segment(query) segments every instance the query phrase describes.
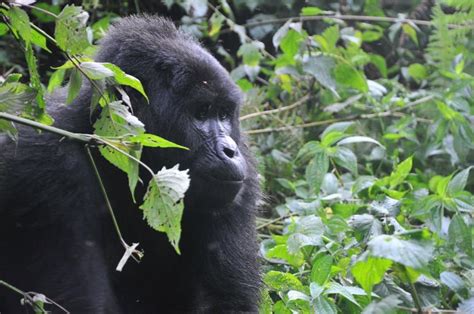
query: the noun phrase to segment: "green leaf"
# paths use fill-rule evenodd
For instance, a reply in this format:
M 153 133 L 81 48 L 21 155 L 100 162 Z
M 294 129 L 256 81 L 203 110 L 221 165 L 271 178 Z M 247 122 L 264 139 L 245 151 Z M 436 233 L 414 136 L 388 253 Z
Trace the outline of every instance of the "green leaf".
M 179 242 L 181 234 L 181 221 L 184 205 L 183 199 L 185 193 L 189 187 L 190 182 L 188 170 L 180 171 L 177 165 L 170 169 L 163 168 L 150 180 L 147 191 L 144 198 L 144 202 L 140 207 L 143 211 L 144 217 L 152 228 L 158 231 L 166 233 L 170 242 L 178 254 L 180 254 L 179 246 Z
M 332 256 L 330 255 L 321 255 L 317 258 L 316 258 L 313 264 L 311 272 L 311 281 L 316 283 L 321 286 L 325 284 L 325 283 L 329 277 L 333 260 Z
M 452 272 L 445 271 L 440 274 L 440 281 L 450 289 L 454 292 L 458 292 L 464 288 L 465 284 L 461 277 L 456 274 Z
M 368 244 L 369 249 L 372 256 L 386 258 L 412 268 L 419 269 L 425 267 L 432 258 L 433 248 L 431 244 L 427 243 L 423 243 L 416 241 L 412 241 L 402 240 L 394 236 L 386 235 L 379 235 L 371 240 Z
M 420 81 L 426 78 L 428 74 L 427 70 L 425 66 L 418 63 L 414 63 L 416 64 L 411 64 L 408 68 L 408 73 L 411 77 L 417 81 Z
M 362 287 L 369 295 L 371 294 L 374 286 L 379 283 L 383 280 L 385 274 L 392 265 L 392 261 L 386 259 L 373 257 L 369 256 L 365 261 L 358 261 L 351 269 L 352 274 L 357 281 Z
M 325 296 L 321 295 L 313 300 L 312 304 L 314 308 L 314 313 L 317 314 L 337 314 L 337 309 L 335 305 L 332 301 L 332 300 Z
M 340 122 L 334 123 L 329 126 L 325 129 L 321 135 L 321 138 L 324 138 L 326 135 L 327 134 L 331 132 L 336 131 L 344 133 L 355 123 L 351 121 L 347 122 Z
M 390 189 L 392 189 L 400 184 L 404 182 L 405 179 L 411 171 L 413 162 L 412 157 L 410 157 L 405 160 L 396 166 L 395 170 L 392 172 L 389 178 Z
M 294 57 L 298 52 L 300 43 L 303 39 L 303 37 L 300 33 L 293 29 L 290 29 L 287 33 L 282 39 L 280 43 L 280 47 L 283 52 L 287 58 L 292 60 Z
M 64 80 L 65 75 L 66 71 L 61 69 L 54 71 L 49 80 L 47 91 L 50 93 L 52 93 L 54 89 L 61 86 L 61 85 Z
M 330 282 L 327 289 L 324 293 L 327 294 L 336 294 L 341 296 L 358 306 L 360 307 L 359 303 L 356 301 L 354 297 L 349 290 L 346 289 L 346 287 L 336 282 Z
M 258 66 L 261 58 L 262 58 L 260 51 L 263 47 L 262 47 L 261 43 L 257 42 L 253 41 L 255 42 L 246 43 L 240 46 L 239 50 L 237 51 L 237 55 L 243 58 L 243 63 L 249 66 Z
M 271 270 L 264 275 L 264 281 L 267 286 L 272 290 L 277 291 L 290 291 L 288 290 L 304 291 L 303 285 L 299 279 L 294 275 L 290 273 L 284 273 L 279 271 L 275 271 Z
M 362 313 L 363 314 L 391 314 L 398 313 L 397 309 L 399 307 L 398 306 L 403 302 L 399 300 L 397 295 L 389 295 L 381 300 L 377 302 L 378 301 L 375 301 L 371 303 L 366 307 Z
M 55 33 L 55 37 L 58 47 L 72 55 L 81 53 L 90 46 L 89 37 L 86 29 L 86 25 L 88 18 L 88 13 L 81 9 L 83 8 L 72 5 L 66 5 L 56 19 Z
M 37 60 L 34 54 L 33 49 L 30 43 L 26 43 L 25 55 L 28 67 L 30 78 L 30 85 L 37 91 L 36 98 L 36 102 L 39 109 L 40 109 L 39 114 L 43 113 L 46 105 L 44 98 L 44 89 L 41 83 L 40 77 L 38 71 Z
M 322 135 L 321 142 L 321 146 L 327 148 L 331 146 L 335 143 L 342 139 L 343 138 L 348 136 L 344 133 L 339 131 L 332 131 L 330 132 L 326 132 Z
M 7 25 L 8 24 L 2 23 L 0 21 L 0 36 L 2 36 L 8 33 L 9 29 Z
M 301 11 L 300 15 L 305 16 L 309 16 L 318 15 L 324 12 L 320 9 L 320 8 L 312 6 L 310 7 L 303 7 L 301 10 Z
M 272 259 L 276 259 L 288 262 L 290 265 L 296 268 L 300 267 L 304 262 L 304 257 L 302 253 L 298 251 L 299 252 L 291 253 L 289 252 L 286 244 L 280 244 L 268 250 L 266 254 L 266 258 Z
M 145 98 L 149 103 L 149 100 L 143 88 L 142 83 L 138 79 L 131 75 L 127 74 L 117 66 L 113 64 L 109 63 L 103 63 L 104 66 L 109 69 L 114 73 L 114 77 L 117 84 L 128 86 L 129 86 L 141 93 Z
M 311 56 L 303 59 L 303 71 L 313 76 L 317 80 L 319 84 L 328 89 L 337 97 L 339 97 L 336 91 L 336 82 L 331 73 L 334 66 L 334 62 L 332 58 L 325 56 Z
M 474 166 L 471 166 L 461 171 L 452 178 L 449 182 L 447 188 L 447 193 L 450 195 L 463 191 L 466 186 L 470 171 Z
M 325 151 L 321 151 L 316 153 L 314 157 L 309 163 L 306 169 L 305 177 L 312 191 L 319 193 L 320 189 L 324 176 L 327 172 L 329 168 L 329 160 L 328 156 Z
M 144 133 L 128 138 L 129 141 L 139 143 L 144 146 L 149 147 L 171 148 L 179 148 L 187 150 L 189 150 L 188 148 L 174 143 L 156 135 L 147 133 Z
M 345 63 L 339 63 L 334 69 L 334 76 L 336 81 L 340 84 L 346 86 L 351 87 L 365 93 L 368 92 L 368 84 L 365 78 L 358 70 L 351 66 Z
M 337 145 L 342 145 L 355 143 L 359 143 L 366 142 L 375 144 L 380 146 L 381 147 L 385 147 L 377 141 L 369 137 L 363 136 L 349 136 L 351 137 L 347 137 L 338 142 Z
M 219 12 L 214 12 L 210 18 L 209 20 L 210 22 L 211 28 L 208 33 L 209 36 L 212 37 L 216 35 L 220 32 L 222 25 L 225 20 L 225 16 Z
M 474 257 L 472 245 L 473 245 L 472 233 L 471 229 L 465 222 L 461 214 L 455 214 L 452 219 L 449 226 L 448 231 L 449 240 L 450 244 L 454 245 L 460 248 L 465 253 L 470 257 Z
M 66 104 L 70 104 L 76 98 L 80 91 L 82 84 L 82 75 L 79 70 L 75 69 L 73 69 L 70 76 L 69 80 L 68 89 L 68 93 L 66 101 Z
M 134 116 L 130 112 L 128 107 L 124 105 L 119 101 L 109 103 L 103 108 L 100 117 L 94 124 L 95 134 L 99 135 L 107 140 L 107 138 L 121 138 L 123 139 L 145 133 L 144 125 Z M 129 185 L 132 196 L 134 196 L 135 187 L 138 181 L 138 162 L 132 159 L 112 148 L 106 146 L 100 148 L 100 151 L 105 158 L 114 165 L 123 171 L 128 174 Z M 130 147 L 121 143 L 113 142 L 116 147 L 138 159 L 141 155 L 142 146 L 138 144 Z
M 355 154 L 349 149 L 345 147 L 337 147 L 335 152 L 333 156 L 335 163 L 344 168 L 350 171 L 352 174 L 357 175 L 357 158 Z
M 13 31 L 17 34 L 24 40 L 26 44 L 30 43 L 32 36 L 32 31 L 29 18 L 26 12 L 18 7 L 14 6 L 7 11 Z
M 47 46 L 47 41 L 45 36 L 34 29 L 32 27 L 31 32 L 31 42 L 34 44 L 51 53 L 51 51 Z
M 406 23 L 405 22 L 402 26 L 403 32 L 409 36 L 412 41 L 418 45 L 419 45 L 416 31 L 410 24 Z
M 382 77 L 387 78 L 388 73 L 387 68 L 386 61 L 382 56 L 374 54 L 369 54 L 370 59 L 370 63 L 374 64 L 377 68 L 382 76 Z
M 80 67 L 86 74 L 90 79 L 95 80 L 99 80 L 108 77 L 114 76 L 114 72 L 108 68 L 102 63 L 96 62 L 81 62 Z

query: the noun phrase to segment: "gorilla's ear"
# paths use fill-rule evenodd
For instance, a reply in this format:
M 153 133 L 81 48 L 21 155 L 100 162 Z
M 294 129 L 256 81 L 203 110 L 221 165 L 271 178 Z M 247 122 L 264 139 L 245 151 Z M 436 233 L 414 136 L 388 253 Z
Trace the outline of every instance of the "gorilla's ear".
M 173 79 L 172 65 L 165 63 L 167 62 L 161 61 L 159 61 L 155 63 L 154 68 L 157 74 L 157 79 L 163 86 L 167 88 L 171 88 L 172 86 L 172 77 Z
M 189 78 L 191 74 L 189 70 L 182 66 L 180 64 L 178 61 L 174 62 L 164 61 L 161 60 L 156 62 L 154 67 L 157 75 L 157 79 L 161 84 L 165 88 L 169 88 L 176 92 L 184 90 L 189 82 Z

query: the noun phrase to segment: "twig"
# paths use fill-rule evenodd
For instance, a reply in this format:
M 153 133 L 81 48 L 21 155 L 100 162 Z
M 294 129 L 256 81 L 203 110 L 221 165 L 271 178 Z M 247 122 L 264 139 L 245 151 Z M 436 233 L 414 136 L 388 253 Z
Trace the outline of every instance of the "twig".
M 291 217 L 291 215 L 285 215 L 280 217 L 279 217 L 272 220 L 266 222 L 256 227 L 257 230 L 263 229 L 264 228 L 279 221 L 283 220 L 287 218 Z
M 93 136 L 88 134 L 75 133 L 51 126 L 46 125 L 32 120 L 19 117 L 18 116 L 3 112 L 0 112 L 0 119 L 3 119 L 21 124 L 42 130 L 52 133 L 64 136 L 68 138 L 76 140 L 82 142 L 92 144 L 96 142 Z
M 399 111 L 393 111 L 389 110 L 383 112 L 367 114 L 353 115 L 342 118 L 334 118 L 320 121 L 316 121 L 297 125 L 290 126 L 286 126 L 274 128 L 268 128 L 252 130 L 247 131 L 246 134 L 250 135 L 266 133 L 286 131 L 298 128 L 305 128 L 324 125 L 339 122 L 351 121 L 359 119 L 370 119 L 380 117 L 387 117 L 391 116 L 398 117 L 403 117 L 407 115 Z M 427 96 L 414 101 L 409 103 L 405 106 L 398 110 L 404 110 L 425 102 L 432 100 L 435 96 Z M 416 120 L 420 122 L 428 123 L 432 123 L 432 120 L 423 118 L 418 118 L 417 116 Z
M 240 25 L 247 28 L 252 27 L 269 24 L 275 24 L 284 23 L 289 20 L 293 19 L 301 21 L 314 21 L 326 19 L 353 20 L 355 21 L 376 22 L 388 22 L 392 23 L 403 22 L 408 22 L 419 25 L 428 26 L 433 26 L 433 23 L 431 21 L 412 19 L 403 18 L 395 17 L 371 16 L 353 15 L 338 15 L 335 14 L 331 15 L 304 16 L 298 16 L 283 18 L 271 19 L 260 21 L 251 22 Z M 462 25 L 448 24 L 447 26 L 450 28 L 462 28 Z M 474 25 L 465 25 L 470 28 L 474 27 Z
M 282 107 L 270 110 L 263 111 L 259 112 L 251 113 L 244 116 L 240 117 L 240 121 L 244 121 L 244 120 L 261 116 L 269 114 L 279 113 L 285 111 L 290 110 L 305 103 L 306 101 L 310 99 L 311 96 L 309 94 L 304 96 L 292 104 L 287 106 Z

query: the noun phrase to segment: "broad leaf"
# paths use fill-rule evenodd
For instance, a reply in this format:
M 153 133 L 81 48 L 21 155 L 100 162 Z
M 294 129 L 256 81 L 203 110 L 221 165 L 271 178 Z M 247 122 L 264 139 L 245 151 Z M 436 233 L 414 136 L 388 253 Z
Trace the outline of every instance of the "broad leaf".
M 177 165 L 170 169 L 163 168 L 150 180 L 147 191 L 144 198 L 144 202 L 140 207 L 143 211 L 144 217 L 153 229 L 166 233 L 170 242 L 173 246 L 178 254 L 180 254 L 179 246 L 179 242 L 181 234 L 181 221 L 184 205 L 183 201 L 184 195 L 189 187 L 190 182 L 188 170 L 180 171 Z

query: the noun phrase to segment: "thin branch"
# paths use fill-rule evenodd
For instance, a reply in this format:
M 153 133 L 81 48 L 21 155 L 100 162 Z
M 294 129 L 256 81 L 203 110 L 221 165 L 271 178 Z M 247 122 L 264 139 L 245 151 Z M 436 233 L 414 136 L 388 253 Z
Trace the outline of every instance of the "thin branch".
M 431 21 L 412 19 L 403 18 L 395 17 L 371 16 L 353 15 L 338 15 L 335 14 L 331 15 L 304 16 L 296 16 L 292 17 L 271 19 L 260 21 L 251 22 L 240 25 L 246 28 L 270 24 L 277 24 L 284 23 L 292 19 L 300 21 L 316 21 L 326 19 L 332 19 L 347 20 L 367 22 L 388 22 L 393 23 L 404 22 L 408 22 L 419 25 L 428 26 L 433 26 L 433 23 Z M 462 28 L 464 25 L 448 24 L 447 26 L 450 28 Z M 466 25 L 466 27 L 470 28 L 474 27 L 474 25 Z
M 290 110 L 303 104 L 312 97 L 308 94 L 307 94 L 292 104 L 287 106 L 282 107 L 270 110 L 252 113 L 241 117 L 239 121 L 244 121 L 244 120 L 261 116 L 270 114 L 279 113 L 285 111 Z
M 252 130 L 247 131 L 246 134 L 251 135 L 274 132 L 288 131 L 294 129 L 301 128 L 305 128 L 318 126 L 330 124 L 338 122 L 354 121 L 360 119 L 371 119 L 379 117 L 387 117 L 391 116 L 396 117 L 403 117 L 407 115 L 399 111 L 393 111 L 389 110 L 383 112 L 367 114 L 353 115 L 342 118 L 335 118 L 319 121 L 317 121 L 296 125 L 279 127 L 275 128 L 268 128 Z M 425 102 L 432 100 L 435 96 L 427 96 L 414 101 L 409 103 L 405 106 L 398 110 L 404 110 Z M 433 121 L 429 119 L 421 118 L 416 117 L 416 121 L 427 123 L 432 123 Z
M 26 4 L 16 3 L 14 3 L 25 7 L 27 7 L 31 9 L 39 11 L 43 13 L 51 16 L 55 18 L 59 18 L 57 17 L 59 16 L 54 13 L 39 7 Z
M 0 119 L 3 119 L 42 130 L 59 135 L 82 142 L 92 144 L 96 142 L 93 136 L 88 134 L 75 133 L 51 126 L 46 125 L 32 120 L 19 117 L 18 116 L 3 112 L 0 112 Z

